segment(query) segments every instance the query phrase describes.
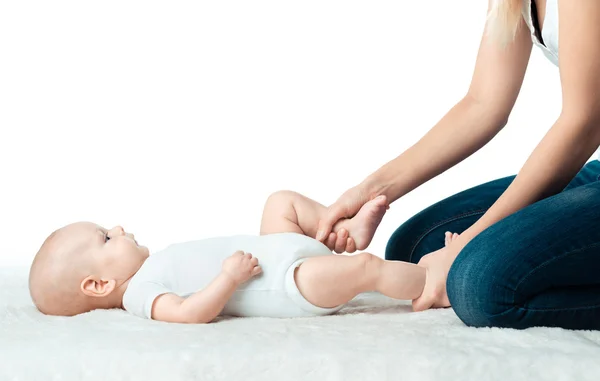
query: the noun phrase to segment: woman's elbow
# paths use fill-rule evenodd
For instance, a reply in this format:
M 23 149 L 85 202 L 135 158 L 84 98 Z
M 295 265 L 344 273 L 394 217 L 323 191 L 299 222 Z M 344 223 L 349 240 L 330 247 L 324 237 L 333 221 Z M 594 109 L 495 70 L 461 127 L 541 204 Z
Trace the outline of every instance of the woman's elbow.
M 479 119 L 483 124 L 493 126 L 494 131 L 499 131 L 507 125 L 512 109 L 512 104 L 509 102 L 503 102 L 497 99 L 492 98 L 488 99 L 486 97 L 476 96 L 474 94 L 468 93 L 461 101 L 468 105 L 470 109 L 476 110 Z

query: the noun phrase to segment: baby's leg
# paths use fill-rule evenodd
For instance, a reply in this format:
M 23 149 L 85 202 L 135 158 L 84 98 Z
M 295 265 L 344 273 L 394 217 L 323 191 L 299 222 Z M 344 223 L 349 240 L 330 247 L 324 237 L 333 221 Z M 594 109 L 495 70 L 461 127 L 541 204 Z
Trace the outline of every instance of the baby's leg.
M 262 217 L 260 235 L 284 232 L 297 232 L 315 238 L 319 220 L 326 212 L 325 206 L 307 197 L 292 191 L 279 191 L 270 196 L 265 205 Z M 338 233 L 340 239 L 347 239 L 346 251 L 353 252 L 357 249 L 364 250 L 370 243 L 375 230 L 383 217 L 387 207 L 384 200 L 375 199 L 365 204 L 353 218 L 340 220 L 333 228 L 333 232 Z M 334 241 L 326 240 L 328 248 L 335 243 L 335 236 L 332 232 Z
M 356 255 L 346 256 L 335 255 L 309 258 L 296 269 L 295 278 L 299 291 L 308 301 L 316 306 L 324 308 L 332 308 L 346 303 L 362 292 L 376 291 L 394 299 L 411 300 L 420 296 L 425 284 L 426 271 L 424 267 L 412 263 L 397 261 L 387 261 L 369 253 L 361 253 Z
M 298 193 L 291 191 L 278 191 L 269 196 L 264 207 L 261 223 L 260 234 L 268 234 L 284 232 L 296 232 L 315 238 L 319 217 L 325 213 L 326 207 L 321 204 Z

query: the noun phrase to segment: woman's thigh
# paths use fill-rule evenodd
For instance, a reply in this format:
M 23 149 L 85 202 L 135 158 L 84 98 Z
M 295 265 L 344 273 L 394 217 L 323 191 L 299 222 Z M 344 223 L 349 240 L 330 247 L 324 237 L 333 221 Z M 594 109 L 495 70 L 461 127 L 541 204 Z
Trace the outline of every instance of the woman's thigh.
M 561 327 L 571 329 L 600 329 L 600 182 L 596 181 L 567 190 L 528 206 L 496 223 L 479 234 L 465 246 L 455 261 L 448 275 L 447 292 L 453 309 L 465 324 L 476 327 L 491 326 L 521 329 L 536 326 Z
M 514 180 L 514 175 L 484 183 L 468 189 L 435 203 L 412 217 L 397 228 L 388 241 L 384 258 L 391 260 L 399 260 L 417 263 L 425 255 L 439 249 L 444 246 L 444 232 L 449 231 L 460 234 L 478 220 L 496 201 Z M 600 174 L 600 161 L 594 160 L 586 164 L 566 187 L 564 191 L 576 188 L 597 181 Z

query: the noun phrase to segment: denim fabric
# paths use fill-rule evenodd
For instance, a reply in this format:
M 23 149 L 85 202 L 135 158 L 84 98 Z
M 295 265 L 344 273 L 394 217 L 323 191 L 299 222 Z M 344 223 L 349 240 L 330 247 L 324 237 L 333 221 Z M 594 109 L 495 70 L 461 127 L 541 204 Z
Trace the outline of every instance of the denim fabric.
M 600 161 L 592 160 L 586 164 L 562 192 L 532 204 L 505 218 L 480 233 L 464 247 L 453 264 L 448 275 L 447 290 L 452 307 L 460 319 L 468 326 L 481 327 L 506 327 L 520 329 L 536 326 L 559 327 L 570 329 L 600 329 L 600 180 Z M 401 225 L 389 239 L 385 255 L 386 259 L 418 262 L 423 256 L 444 246 L 444 231 L 461 233 L 474 223 L 498 198 L 516 177 L 509 176 L 468 189 L 434 204 L 414 216 Z

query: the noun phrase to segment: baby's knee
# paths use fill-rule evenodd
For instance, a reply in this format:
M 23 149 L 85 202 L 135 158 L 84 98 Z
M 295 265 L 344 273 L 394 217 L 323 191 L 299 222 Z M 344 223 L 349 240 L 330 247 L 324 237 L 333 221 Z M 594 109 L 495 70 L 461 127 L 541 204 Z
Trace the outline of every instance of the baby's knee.
M 367 265 L 376 260 L 376 256 L 373 254 L 366 252 L 363 252 L 353 255 L 361 264 L 366 266 Z
M 270 194 L 266 201 L 266 205 L 280 204 L 285 203 L 289 203 L 299 196 L 299 193 L 289 190 L 280 190 Z
M 362 253 L 352 255 L 354 256 L 356 262 L 356 266 L 360 268 L 367 275 L 373 274 L 379 261 L 382 259 L 373 254 L 366 252 L 360 252 Z

